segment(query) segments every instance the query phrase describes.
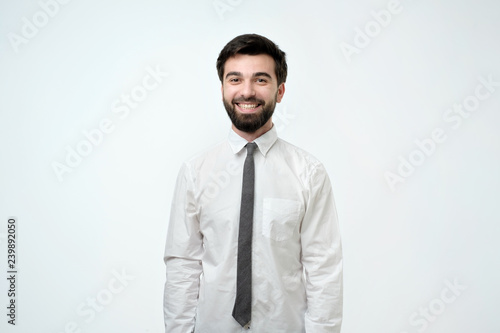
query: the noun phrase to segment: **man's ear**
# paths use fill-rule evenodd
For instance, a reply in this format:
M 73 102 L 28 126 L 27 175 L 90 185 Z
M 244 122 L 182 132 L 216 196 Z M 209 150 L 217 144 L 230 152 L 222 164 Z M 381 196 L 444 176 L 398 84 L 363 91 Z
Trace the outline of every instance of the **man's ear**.
M 285 84 L 284 82 L 280 84 L 278 88 L 278 94 L 277 92 L 276 102 L 279 103 L 280 103 L 282 99 L 285 92 Z

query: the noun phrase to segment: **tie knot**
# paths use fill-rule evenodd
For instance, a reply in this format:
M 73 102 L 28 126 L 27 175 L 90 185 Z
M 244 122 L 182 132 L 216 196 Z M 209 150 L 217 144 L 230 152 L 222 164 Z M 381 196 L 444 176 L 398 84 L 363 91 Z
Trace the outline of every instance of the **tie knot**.
M 246 146 L 247 150 L 247 155 L 253 155 L 254 151 L 257 146 L 257 144 L 253 142 L 249 143 L 248 142 Z

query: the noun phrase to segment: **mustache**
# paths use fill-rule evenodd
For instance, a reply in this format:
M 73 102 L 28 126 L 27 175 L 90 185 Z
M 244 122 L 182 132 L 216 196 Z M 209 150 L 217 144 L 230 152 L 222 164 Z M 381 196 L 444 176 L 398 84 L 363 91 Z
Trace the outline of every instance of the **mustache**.
M 265 101 L 260 99 L 258 99 L 254 97 L 249 97 L 251 98 L 237 98 L 232 100 L 232 103 L 235 104 L 245 102 L 250 103 L 254 103 L 264 105 L 265 103 Z

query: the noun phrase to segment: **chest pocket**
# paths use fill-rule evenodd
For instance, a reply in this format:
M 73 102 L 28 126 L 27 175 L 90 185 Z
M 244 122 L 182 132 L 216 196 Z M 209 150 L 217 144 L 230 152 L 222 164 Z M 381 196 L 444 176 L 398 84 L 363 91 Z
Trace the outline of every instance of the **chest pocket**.
M 262 234 L 266 237 L 278 241 L 284 241 L 290 239 L 297 230 L 299 223 L 303 216 L 303 207 L 301 202 L 287 199 L 271 198 L 264 198 L 263 203 L 263 217 Z

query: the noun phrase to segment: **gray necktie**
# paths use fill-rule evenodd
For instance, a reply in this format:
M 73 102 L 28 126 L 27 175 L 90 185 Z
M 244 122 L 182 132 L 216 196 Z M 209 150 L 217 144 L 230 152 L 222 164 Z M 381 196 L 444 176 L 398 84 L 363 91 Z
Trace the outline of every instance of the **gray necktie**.
M 237 274 L 237 286 L 236 297 L 232 315 L 241 326 L 245 326 L 250 322 L 251 318 L 252 286 L 252 233 L 254 202 L 254 179 L 255 175 L 253 154 L 257 145 L 254 143 L 247 143 L 247 156 L 244 163 L 240 214 L 238 244 Z

